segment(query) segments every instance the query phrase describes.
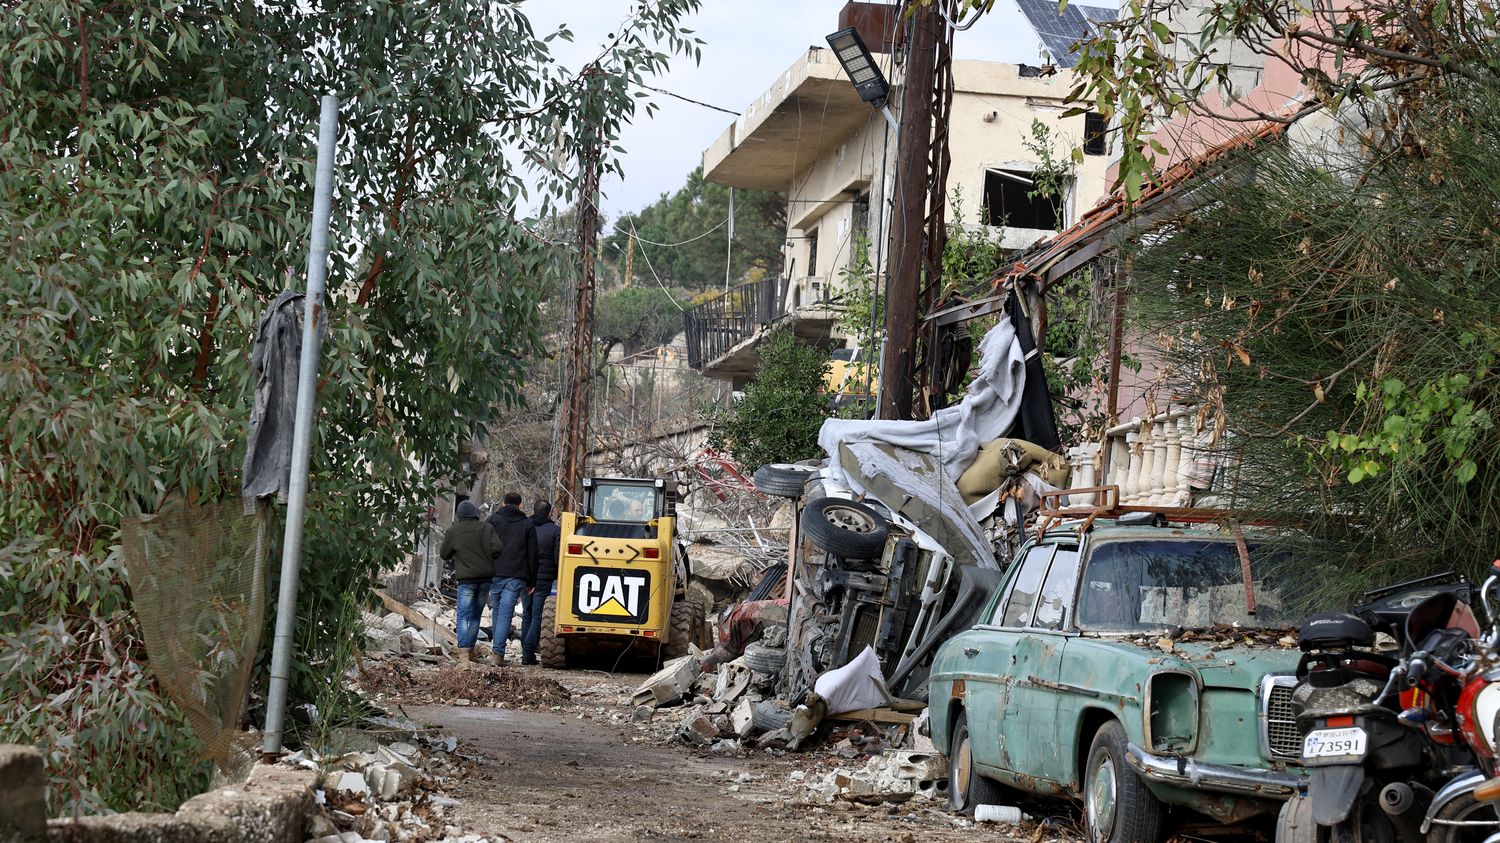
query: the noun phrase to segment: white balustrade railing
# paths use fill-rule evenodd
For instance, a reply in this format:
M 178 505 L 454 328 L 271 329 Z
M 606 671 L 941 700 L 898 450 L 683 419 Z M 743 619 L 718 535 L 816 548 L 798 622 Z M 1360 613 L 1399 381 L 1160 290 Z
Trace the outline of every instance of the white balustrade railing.
M 1143 419 L 1139 417 L 1106 431 L 1105 443 L 1092 442 L 1067 449 L 1073 472 L 1071 485 L 1076 488 L 1110 485 L 1119 486 L 1119 503 L 1150 506 L 1183 507 L 1192 504 L 1194 492 L 1208 490 L 1213 482 L 1216 463 L 1206 450 L 1211 432 L 1195 430 L 1194 409 L 1181 408 Z M 1087 500 L 1070 500 L 1071 506 L 1092 505 L 1092 496 Z M 1107 448 L 1109 459 L 1104 461 L 1101 448 Z

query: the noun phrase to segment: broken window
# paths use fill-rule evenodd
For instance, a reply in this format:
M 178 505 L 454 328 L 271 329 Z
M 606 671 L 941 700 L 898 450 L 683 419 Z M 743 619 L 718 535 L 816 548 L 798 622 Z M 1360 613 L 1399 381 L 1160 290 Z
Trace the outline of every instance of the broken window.
M 869 196 L 866 192 L 854 201 L 852 212 L 852 230 L 854 239 L 869 238 Z
M 1094 112 L 1085 112 L 1083 150 L 1085 155 L 1102 156 L 1108 153 L 1107 121 L 1102 114 Z
M 818 238 L 818 230 L 814 227 L 807 236 L 808 240 L 808 253 L 807 276 L 812 277 L 817 276 Z
M 993 169 L 986 171 L 984 193 L 985 223 L 989 225 L 1025 229 L 1061 230 L 1063 221 L 1063 202 L 1061 197 L 1053 198 L 1039 194 L 1029 171 L 1010 169 Z
M 994 622 L 1003 627 L 1024 627 L 1031 618 L 1037 593 L 1057 545 L 1048 544 L 1033 547 L 1027 553 L 1004 601 L 1000 605 Z
M 1052 630 L 1062 630 L 1068 604 L 1072 602 L 1079 564 L 1079 555 L 1076 548 L 1063 547 L 1057 551 L 1042 588 L 1033 623 L 1034 627 Z

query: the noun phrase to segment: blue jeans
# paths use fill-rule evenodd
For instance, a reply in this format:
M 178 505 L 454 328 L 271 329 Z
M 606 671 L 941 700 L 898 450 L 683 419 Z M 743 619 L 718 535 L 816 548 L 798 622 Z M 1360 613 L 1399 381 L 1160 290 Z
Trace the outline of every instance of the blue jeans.
M 526 588 L 525 579 L 516 577 L 497 577 L 490 582 L 490 604 L 494 633 L 492 641 L 493 652 L 503 655 L 511 627 L 517 602 L 524 594 Z
M 523 614 L 521 638 L 523 661 L 530 661 L 536 658 L 538 652 L 542 619 L 545 603 L 552 590 L 552 581 L 538 583 L 533 593 L 527 596 L 523 605 Z
M 491 583 L 487 580 L 459 581 L 458 586 L 456 620 L 456 630 L 457 646 L 461 648 L 472 648 L 477 640 L 482 612 L 485 604 L 483 595 L 491 589 Z

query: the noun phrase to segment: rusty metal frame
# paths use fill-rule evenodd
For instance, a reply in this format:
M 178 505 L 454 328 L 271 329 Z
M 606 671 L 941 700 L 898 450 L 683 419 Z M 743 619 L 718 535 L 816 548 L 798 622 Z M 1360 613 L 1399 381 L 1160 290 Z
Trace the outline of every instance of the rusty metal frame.
M 1098 518 L 1115 518 L 1121 515 L 1141 512 L 1159 514 L 1169 522 L 1190 523 L 1219 523 L 1237 526 L 1241 524 L 1264 525 L 1286 524 L 1296 519 L 1254 520 L 1241 510 L 1192 507 L 1174 507 L 1127 504 L 1119 504 L 1119 487 L 1115 485 L 1098 486 L 1064 489 L 1042 493 L 1040 506 L 1037 512 L 1039 519 L 1036 535 L 1039 539 L 1050 529 L 1067 521 L 1082 519 L 1078 526 L 1079 535 L 1089 531 Z M 1063 506 L 1063 496 L 1092 494 L 1104 502 L 1093 506 L 1071 507 Z

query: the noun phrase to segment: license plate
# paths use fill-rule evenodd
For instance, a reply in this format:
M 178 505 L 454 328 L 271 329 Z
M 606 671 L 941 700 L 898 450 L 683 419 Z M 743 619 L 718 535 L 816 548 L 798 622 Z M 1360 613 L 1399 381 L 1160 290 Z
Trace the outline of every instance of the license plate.
M 1346 728 L 1316 730 L 1305 736 L 1302 753 L 1304 759 L 1333 758 L 1361 758 L 1366 754 L 1367 736 L 1363 728 L 1354 727 Z

